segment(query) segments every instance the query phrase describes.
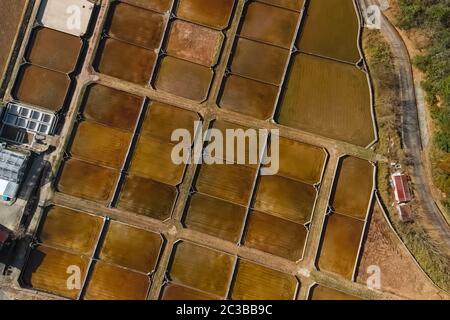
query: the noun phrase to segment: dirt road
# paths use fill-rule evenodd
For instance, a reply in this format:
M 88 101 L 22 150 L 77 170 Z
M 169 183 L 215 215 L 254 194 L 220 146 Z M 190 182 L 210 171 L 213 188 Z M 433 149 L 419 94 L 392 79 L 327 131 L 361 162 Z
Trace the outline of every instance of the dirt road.
M 381 17 L 381 32 L 388 43 L 394 56 L 394 62 L 398 77 L 399 77 L 402 121 L 402 138 L 407 158 L 410 159 L 412 169 L 410 173 L 413 182 L 416 195 L 422 208 L 420 215 L 423 227 L 447 256 L 450 257 L 450 227 L 437 206 L 432 196 L 430 185 L 433 182 L 429 181 L 424 163 L 420 126 L 418 115 L 418 106 L 416 102 L 415 89 L 409 53 L 401 37 L 395 28 L 387 18 L 382 14 Z M 358 0 L 362 10 L 364 10 L 370 5 L 377 3 L 373 0 Z

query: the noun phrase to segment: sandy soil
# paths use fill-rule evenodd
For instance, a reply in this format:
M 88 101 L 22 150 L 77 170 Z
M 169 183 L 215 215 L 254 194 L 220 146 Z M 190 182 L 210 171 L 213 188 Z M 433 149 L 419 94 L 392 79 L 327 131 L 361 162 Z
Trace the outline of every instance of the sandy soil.
M 366 242 L 361 252 L 361 260 L 358 271 L 357 282 L 366 283 L 367 279 L 370 275 L 367 271 L 369 266 L 374 265 L 379 266 L 381 271 L 381 290 L 397 294 L 412 299 L 450 299 L 437 289 L 420 269 L 408 252 L 406 248 L 395 235 L 389 226 L 378 204 L 376 204 L 370 224 L 368 226 L 368 233 Z

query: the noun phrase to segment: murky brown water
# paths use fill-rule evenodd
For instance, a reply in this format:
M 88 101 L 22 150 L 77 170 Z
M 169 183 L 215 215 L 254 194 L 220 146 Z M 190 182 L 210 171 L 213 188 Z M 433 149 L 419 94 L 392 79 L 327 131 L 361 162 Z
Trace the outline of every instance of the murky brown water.
M 173 163 L 171 156 L 173 145 L 151 137 L 141 136 L 138 141 L 136 149 L 133 156 L 129 170 L 130 173 L 155 180 L 167 184 L 175 186 L 181 183 L 184 173 L 185 165 L 177 165 Z
M 46 245 L 67 250 L 88 256 L 92 254 L 98 239 L 101 229 L 104 220 L 99 217 L 60 207 L 52 207 L 48 212 L 43 223 L 42 228 L 38 236 L 39 240 Z
M 312 186 L 276 175 L 274 176 L 261 176 L 258 186 L 254 207 L 256 210 L 268 213 L 299 223 L 304 223 L 310 220 L 316 196 L 316 189 Z
M 207 144 L 207 146 L 204 151 L 210 157 L 217 159 L 221 159 L 228 163 L 242 164 L 250 167 L 256 169 L 258 168 L 259 160 L 259 152 L 258 148 L 260 141 L 257 130 L 243 126 L 235 124 L 231 122 L 220 120 L 215 120 L 211 128 L 221 131 L 223 137 L 222 141 L 216 141 L 211 137 L 211 142 Z M 238 132 L 238 131 L 250 134 L 253 131 L 256 135 L 257 139 L 251 139 L 247 137 L 244 139 L 239 139 L 233 134 Z M 223 154 L 215 149 L 219 146 L 219 150 L 223 150 Z M 231 130 L 232 135 L 228 135 L 227 130 Z M 243 150 L 239 150 L 238 146 L 243 147 Z M 227 144 L 231 144 L 234 148 L 227 146 Z M 233 154 L 229 153 L 233 150 Z M 245 158 L 241 157 L 245 155 Z
M 315 0 L 310 2 L 307 10 L 306 21 L 302 30 L 298 46 L 301 51 L 346 61 L 354 64 L 360 60 L 360 56 L 357 44 L 358 40 L 359 24 L 354 5 L 352 0 Z
M 85 97 L 87 97 L 83 106 L 83 115 L 88 120 L 101 123 L 107 126 L 129 131 L 133 131 L 138 119 L 144 98 L 98 84 L 94 84 L 87 89 Z
M 228 26 L 235 0 L 180 0 L 176 12 L 177 16 L 189 21 L 207 26 L 217 29 L 223 29 Z
M 234 75 L 232 75 L 224 79 L 224 88 L 219 103 L 220 107 L 226 109 L 237 112 L 263 120 L 271 118 L 274 108 L 279 88 L 275 86 L 266 84 L 256 81 Z
M 246 231 L 244 244 L 249 247 L 254 248 L 294 261 L 301 260 L 307 235 L 307 229 L 302 225 L 264 213 L 255 211 L 250 214 Z
M 323 243 L 319 254 L 318 265 L 320 270 L 331 272 L 351 280 L 356 261 L 359 246 L 362 235 L 364 225 L 363 221 L 348 217 L 340 214 L 335 213 L 328 217 L 322 237 Z
M 111 263 L 145 273 L 149 273 L 156 268 L 156 263 L 160 253 L 163 241 L 160 235 L 156 233 L 147 231 L 114 221 L 110 222 L 101 250 L 98 257 L 103 261 Z
M 246 213 L 246 208 L 221 200 L 198 193 L 193 195 L 184 222 L 188 228 L 230 241 L 237 243 L 240 239 L 240 236 Z
M 281 48 L 241 38 L 238 41 L 238 42 L 234 56 L 232 61 L 231 70 L 233 73 L 256 80 L 275 85 L 279 85 L 281 83 L 285 68 L 288 61 L 289 51 Z
M 369 84 L 365 73 L 350 65 L 299 53 L 295 58 L 287 83 L 287 87 L 282 100 L 278 123 L 307 131 L 312 133 L 362 146 L 368 146 L 375 138 L 372 119 Z
M 229 201 L 242 206 L 247 206 L 250 197 L 252 192 L 252 188 L 256 173 L 255 169 L 243 165 L 229 164 L 231 165 L 214 164 L 212 165 L 202 165 L 196 184 L 198 191 L 216 197 Z
M 282 273 L 245 260 L 240 259 L 238 264 L 236 277 L 231 296 L 233 300 L 291 300 L 295 298 L 298 282 L 294 276 Z
M 167 284 L 163 289 L 162 300 L 217 300 L 218 298 L 213 295 L 209 294 L 183 286 L 174 284 Z
M 65 73 L 69 73 L 74 70 L 81 50 L 82 42 L 80 38 L 48 28 L 36 28 L 33 32 L 29 41 L 29 50 L 26 56 L 29 61 L 34 64 Z
M 35 105 L 53 111 L 59 110 L 63 105 L 70 83 L 70 78 L 65 74 L 32 65 L 26 65 L 21 68 L 14 90 L 14 94 L 17 99 L 28 104 Z
M 341 167 L 337 174 L 338 181 L 335 187 L 335 192 L 332 204 L 333 209 L 337 212 L 343 214 L 359 219 L 364 220 L 366 217 L 372 193 L 373 185 L 373 176 L 375 168 L 372 164 L 365 160 L 353 157 L 345 157 L 341 162 Z
M 84 121 L 78 126 L 74 140 L 70 150 L 70 152 L 73 156 L 82 160 L 86 160 L 95 163 L 118 169 L 122 167 L 131 139 L 132 133 L 108 127 L 88 121 Z
M 310 289 L 310 295 L 309 300 L 341 300 L 339 301 L 348 300 L 361 300 L 361 299 L 355 296 L 333 289 L 319 285 L 317 285 Z
M 305 0 L 258 0 L 261 2 L 278 6 L 293 10 L 297 10 L 298 11 L 303 7 L 304 1 Z
M 155 87 L 160 90 L 188 99 L 198 101 L 202 101 L 206 99 L 214 72 L 212 70 L 203 66 L 168 56 L 162 60 L 155 84 Z
M 70 159 L 64 163 L 60 179 L 57 187 L 60 192 L 77 197 L 98 202 L 107 205 L 111 199 L 114 188 L 119 175 L 118 171 L 85 162 L 75 159 Z
M 240 35 L 246 38 L 256 40 L 290 49 L 292 43 L 295 35 L 296 29 L 299 19 L 299 13 L 268 5 L 256 2 L 254 2 L 249 4 Z
M 279 170 L 278 174 L 282 176 L 298 180 L 305 183 L 312 184 L 320 182 L 321 177 L 324 166 L 325 166 L 326 154 L 324 149 L 292 140 L 280 137 L 279 142 L 279 152 L 280 156 L 279 163 Z
M 160 220 L 164 220 L 170 217 L 174 203 L 176 199 L 177 195 L 176 187 L 171 186 L 155 181 L 137 176 L 130 175 L 126 177 L 123 187 L 121 191 L 117 207 L 121 209 L 129 210 L 136 213 Z
M 89 260 L 87 257 L 73 254 L 43 246 L 39 246 L 31 252 L 22 275 L 25 283 L 33 288 L 68 298 L 72 299 L 76 299 L 79 293 L 80 289 L 68 289 L 67 284 L 68 275 L 67 270 L 70 266 L 78 266 L 81 272 L 80 274 L 81 278 L 84 278 L 88 265 Z
M 112 11 L 113 13 L 110 26 L 108 33 L 111 37 L 150 49 L 155 49 L 159 48 L 163 36 L 165 25 L 165 17 L 160 14 L 123 3 L 118 2 L 112 5 Z
M 167 53 L 172 56 L 210 67 L 216 64 L 218 59 L 224 36 L 221 32 L 204 27 L 180 20 L 177 20 L 172 23 L 167 48 Z
M 130 271 L 122 268 L 99 261 L 96 262 L 84 296 L 84 300 L 145 300 L 150 286 L 150 280 L 147 275 Z
M 131 82 L 143 85 L 147 85 L 150 79 L 154 64 L 156 59 L 156 55 L 155 51 L 146 49 L 128 44 L 114 39 L 105 39 L 100 46 L 97 54 L 100 56 L 97 66 L 98 71 L 107 75 Z M 129 58 L 133 56 L 133 60 Z
M 145 117 L 140 133 L 142 135 L 153 137 L 165 142 L 171 142 L 171 136 L 174 130 L 179 129 L 187 129 L 190 133 L 191 137 L 194 137 L 194 122 L 200 119 L 198 114 L 194 112 L 186 110 L 162 103 L 154 101 L 150 105 Z
M 187 242 L 178 243 L 173 253 L 173 261 L 170 268 L 170 278 L 175 282 L 219 296 L 224 298 L 231 279 L 235 257 L 221 252 L 197 245 Z
M 120 0 L 123 2 L 127 3 L 147 9 L 148 9 L 163 13 L 169 10 L 170 10 L 171 5 L 173 0 L 150 0 L 152 1 L 146 0 Z

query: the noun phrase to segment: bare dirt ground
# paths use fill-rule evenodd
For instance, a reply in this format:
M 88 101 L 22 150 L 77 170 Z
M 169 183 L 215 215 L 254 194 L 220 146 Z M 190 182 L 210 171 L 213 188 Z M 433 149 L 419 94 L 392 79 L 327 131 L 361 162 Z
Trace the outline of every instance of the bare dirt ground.
M 397 294 L 412 299 L 449 299 L 450 297 L 435 287 L 429 279 L 419 267 L 400 240 L 395 234 L 389 225 L 378 203 L 376 203 L 373 212 L 371 221 L 368 226 L 368 230 L 367 239 L 362 249 L 361 261 L 359 266 L 357 280 L 360 283 L 365 284 L 370 275 L 367 271 L 369 266 L 374 265 L 379 266 L 381 271 L 381 290 Z
M 10 55 L 18 29 L 20 25 L 22 13 L 27 2 L 26 0 L 0 0 L 0 8 L 1 6 L 0 15 L 0 79 L 2 78 Z

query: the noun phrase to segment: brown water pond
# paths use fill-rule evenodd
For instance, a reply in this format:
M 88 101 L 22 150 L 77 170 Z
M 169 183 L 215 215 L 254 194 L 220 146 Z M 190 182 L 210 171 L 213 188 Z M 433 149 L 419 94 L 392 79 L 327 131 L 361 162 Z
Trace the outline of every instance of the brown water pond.
M 163 240 L 160 234 L 129 226 L 113 220 L 109 225 L 99 256 L 100 260 L 145 273 L 149 273 L 154 270 L 162 247 Z
M 300 11 L 303 6 L 304 2 L 304 0 L 258 0 L 261 2 L 278 6 L 293 10 Z
M 366 217 L 373 190 L 373 184 L 374 166 L 368 161 L 353 157 L 346 157 L 341 160 L 339 169 L 337 173 L 337 184 L 335 184 L 335 189 L 334 196 L 332 200 L 332 206 L 334 211 L 359 219 L 364 220 Z
M 194 122 L 200 120 L 199 116 L 197 113 L 155 101 L 150 104 L 145 117 L 140 134 L 160 139 L 162 141 L 167 142 L 171 142 L 171 136 L 174 130 L 179 129 L 187 129 L 190 133 L 191 137 L 194 137 Z
M 129 170 L 129 173 L 156 180 L 163 183 L 175 186 L 181 183 L 183 178 L 185 168 L 185 164 L 177 165 L 173 163 L 171 156 L 173 145 L 151 137 L 141 136 L 138 140 L 135 152 L 134 153 Z
M 112 16 L 108 33 L 112 37 L 135 45 L 144 47 L 148 49 L 155 49 L 159 48 L 163 35 L 165 27 L 165 17 L 152 11 L 147 10 L 123 3 L 119 2 L 112 5 L 111 12 Z
M 63 249 L 88 256 L 92 254 L 97 242 L 103 223 L 103 219 L 99 217 L 60 207 L 53 207 L 48 210 L 38 236 L 39 240 L 46 245 Z
M 249 219 L 247 223 L 247 228 L 245 236 L 244 245 L 253 248 L 279 256 L 296 262 L 302 258 L 307 235 L 307 229 L 302 225 L 267 214 L 254 211 L 249 215 Z
M 108 127 L 88 121 L 81 122 L 76 130 L 76 134 L 70 151 L 73 156 L 79 159 L 119 169 L 122 167 L 131 139 L 131 133 L 124 131 Z
M 162 300 L 218 300 L 219 298 L 215 296 L 201 291 L 175 284 L 167 284 L 163 289 Z
M 86 119 L 95 122 L 101 123 L 108 126 L 128 131 L 133 131 L 138 119 L 144 98 L 98 84 L 94 84 L 87 89 L 83 106 L 83 114 Z
M 173 253 L 172 262 L 170 266 L 170 279 L 177 283 L 183 284 L 190 287 L 222 297 L 226 295 L 231 279 L 235 258 L 231 255 L 187 242 L 180 242 L 175 247 Z
M 77 197 L 102 203 L 105 205 L 109 204 L 112 197 L 115 185 L 119 175 L 119 172 L 113 169 L 99 166 L 75 159 L 70 159 L 64 163 L 59 181 L 57 187 L 60 192 Z
M 135 272 L 99 261 L 95 262 L 91 277 L 88 283 L 84 299 L 87 300 L 145 300 L 150 286 L 150 280 L 147 275 Z
M 299 13 L 268 5 L 256 2 L 251 2 L 248 7 L 240 33 L 241 36 L 250 39 L 256 40 L 290 49 L 296 32 L 296 28 L 299 21 Z
M 164 91 L 188 99 L 201 102 L 200 101 L 206 100 L 214 72 L 210 69 L 200 65 L 168 56 L 161 61 L 160 69 L 155 82 L 156 89 Z
M 141 177 L 132 175 L 125 177 L 125 181 L 121 191 L 117 207 L 121 209 L 129 210 L 136 213 L 160 220 L 164 220 L 170 217 L 177 195 L 177 191 L 176 187 L 167 185 L 162 183 Z
M 300 54 L 294 57 L 294 62 L 290 71 L 286 90 L 282 99 L 281 108 L 278 120 L 280 124 L 304 130 L 312 133 L 362 146 L 368 146 L 375 138 L 371 108 L 369 84 L 365 73 L 354 66 L 304 54 Z
M 216 164 L 210 165 L 202 165 L 196 184 L 197 191 L 243 206 L 247 206 L 250 197 L 252 193 L 252 189 L 256 173 L 256 170 L 244 165 L 228 164 L 230 165 Z
M 299 285 L 297 280 L 294 276 L 282 273 L 278 271 L 244 260 L 240 259 L 238 265 L 231 297 L 234 300 L 291 300 L 295 298 L 298 285 Z
M 326 154 L 324 149 L 296 141 L 281 137 L 279 138 L 279 170 L 278 175 L 297 180 L 309 184 L 315 184 L 320 182 L 323 169 L 325 164 Z
M 156 59 L 156 55 L 155 51 L 146 49 L 109 38 L 110 39 L 104 39 L 98 50 L 98 60 L 96 66 L 99 72 L 116 78 L 142 85 L 147 85 L 150 79 L 154 64 Z
M 237 243 L 240 239 L 241 231 L 242 230 L 245 217 L 247 211 L 245 207 L 236 205 L 219 199 L 210 197 L 201 193 L 197 193 L 192 196 L 189 207 L 184 222 L 187 227 L 200 232 L 226 240 Z
M 219 107 L 229 110 L 257 118 L 262 120 L 266 120 L 272 117 L 279 89 L 278 87 L 253 80 L 234 75 L 224 78 L 223 91 L 219 103 Z
M 70 84 L 70 78 L 65 74 L 36 66 L 27 64 L 27 65 L 21 67 L 14 89 L 14 96 L 19 100 L 26 103 L 42 107 L 51 111 L 58 111 L 63 106 Z
M 223 29 L 227 27 L 229 23 L 235 0 L 180 0 L 176 12 L 177 16 L 186 20 L 213 28 L 218 29 Z
M 232 62 L 231 69 L 232 73 L 270 84 L 277 85 L 281 83 L 289 56 L 289 51 L 281 48 L 241 38 L 238 41 Z
M 305 223 L 309 221 L 311 217 L 317 192 L 313 186 L 290 179 L 275 175 L 272 176 L 269 175 L 265 176 L 261 176 L 257 187 L 257 191 L 254 206 L 255 210 L 264 212 L 299 223 Z
M 152 1 L 146 0 L 121 0 L 121 2 L 127 3 L 140 7 L 162 13 L 164 13 L 170 10 L 173 0 L 150 0 Z
M 341 276 L 351 281 L 356 261 L 360 243 L 363 232 L 364 222 L 360 220 L 345 216 L 337 213 L 334 213 L 327 218 L 322 237 L 322 246 L 319 254 L 318 263 L 319 270 L 330 272 Z
M 358 47 L 359 27 L 359 23 L 353 0 L 316 0 L 311 1 L 307 9 L 306 21 L 300 36 L 298 46 L 301 51 L 345 61 L 352 63 L 358 62 L 361 59 Z
M 218 59 L 224 36 L 221 32 L 187 22 L 180 20 L 175 20 L 171 26 L 167 48 L 167 53 L 172 56 L 210 67 L 216 64 Z
M 361 299 L 355 296 L 334 289 L 319 285 L 316 285 L 310 289 L 309 296 L 309 300 L 337 300 L 341 301 L 348 300 L 361 300 Z
M 47 28 L 36 28 L 33 32 L 29 40 L 27 58 L 31 63 L 68 74 L 74 70 L 82 47 L 82 43 L 81 38 Z
M 70 266 L 78 266 L 81 272 L 80 275 L 83 279 L 88 267 L 89 259 L 84 256 L 73 254 L 44 246 L 39 246 L 32 250 L 29 256 L 24 270 L 22 274 L 22 278 L 27 285 L 34 289 L 43 291 L 71 299 L 77 299 L 80 289 L 68 289 L 67 282 L 68 275 L 67 271 Z
M 204 151 L 206 155 L 216 159 L 221 159 L 228 163 L 242 164 L 257 169 L 259 162 L 259 150 L 258 148 L 260 141 L 264 143 L 258 135 L 257 130 L 226 121 L 220 120 L 213 121 L 212 129 L 218 130 L 222 133 L 223 141 L 216 141 L 211 137 L 211 142 L 207 144 L 207 146 Z M 239 137 L 242 137 L 236 133 L 241 132 L 245 134 L 245 139 Z M 250 135 L 253 132 L 255 136 Z M 230 154 L 232 150 L 234 154 Z M 231 144 L 231 147 L 226 144 Z M 218 151 L 223 149 L 223 152 Z M 219 150 L 216 149 L 218 145 Z

